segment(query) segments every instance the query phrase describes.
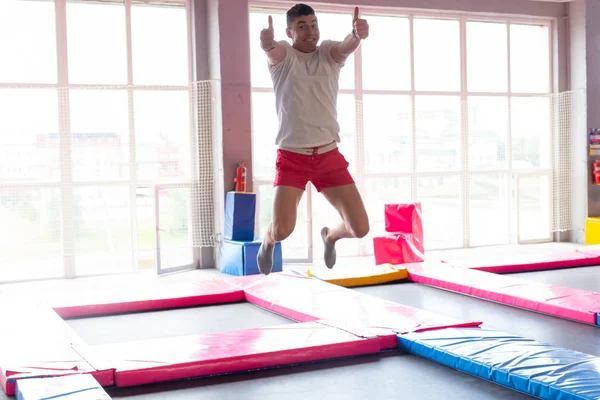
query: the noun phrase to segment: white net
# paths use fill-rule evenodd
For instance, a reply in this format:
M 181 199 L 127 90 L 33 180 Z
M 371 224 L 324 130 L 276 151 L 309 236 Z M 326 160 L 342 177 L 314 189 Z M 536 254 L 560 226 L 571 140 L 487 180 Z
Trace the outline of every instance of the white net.
M 216 148 L 215 110 L 218 82 L 203 81 L 182 87 L 155 86 L 5 87 L 0 89 L 0 280 L 43 278 L 58 276 L 108 273 L 153 268 L 158 264 L 163 268 L 194 264 L 194 248 L 212 247 L 217 244 L 220 229 L 215 222 L 215 187 L 221 160 Z

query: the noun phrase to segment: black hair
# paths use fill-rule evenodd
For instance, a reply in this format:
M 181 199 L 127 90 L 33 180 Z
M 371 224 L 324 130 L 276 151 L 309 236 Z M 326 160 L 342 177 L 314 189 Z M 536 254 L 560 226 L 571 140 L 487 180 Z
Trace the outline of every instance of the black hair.
M 287 23 L 287 27 L 291 29 L 293 22 L 297 17 L 314 15 L 315 13 L 313 8 L 307 5 L 299 3 L 295 5 L 286 12 Z

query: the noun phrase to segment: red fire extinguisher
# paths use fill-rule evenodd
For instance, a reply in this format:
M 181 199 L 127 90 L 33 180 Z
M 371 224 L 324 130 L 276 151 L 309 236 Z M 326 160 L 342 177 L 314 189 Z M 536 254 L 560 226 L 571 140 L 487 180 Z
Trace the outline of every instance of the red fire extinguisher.
M 238 164 L 236 178 L 234 178 L 235 186 L 235 191 L 238 192 L 246 192 L 246 168 L 244 164 L 244 160 Z
M 593 170 L 594 182 L 596 185 L 600 185 L 600 159 L 596 159 L 594 163 L 593 164 Z

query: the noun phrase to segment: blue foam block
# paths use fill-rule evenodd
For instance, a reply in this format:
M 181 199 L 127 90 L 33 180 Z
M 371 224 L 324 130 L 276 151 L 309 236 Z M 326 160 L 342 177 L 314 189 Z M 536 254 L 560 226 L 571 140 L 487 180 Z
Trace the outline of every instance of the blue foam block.
M 251 241 L 254 239 L 256 206 L 256 196 L 254 193 L 228 192 L 226 195 L 225 209 L 224 236 L 225 239 L 239 241 Z
M 108 400 L 112 399 L 98 383 L 94 377 L 88 374 L 77 374 L 64 376 L 42 378 L 18 379 L 16 383 L 16 400 L 47 400 L 51 399 L 68 400 Z
M 232 275 L 241 276 L 260 274 L 256 259 L 261 242 L 260 240 L 245 242 L 228 240 L 224 240 L 221 249 L 221 272 Z M 283 263 L 282 260 L 282 254 L 281 243 L 277 242 L 275 247 L 273 257 L 273 265 L 272 272 L 281 272 Z
M 600 325 L 600 314 L 596 314 L 596 319 L 597 325 Z
M 478 328 L 453 328 L 398 335 L 399 347 L 409 352 L 524 393 L 541 398 L 562 400 L 573 399 L 600 399 L 600 358 L 590 355 L 542 343 L 533 340 L 502 332 Z

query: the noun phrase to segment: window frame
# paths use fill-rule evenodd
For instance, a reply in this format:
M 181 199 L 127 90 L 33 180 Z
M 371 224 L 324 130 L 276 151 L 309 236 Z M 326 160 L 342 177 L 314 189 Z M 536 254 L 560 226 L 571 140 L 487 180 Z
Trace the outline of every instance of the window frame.
M 146 90 L 156 88 L 167 90 L 193 90 L 189 83 L 194 81 L 193 42 L 193 23 L 192 0 L 84 0 L 82 2 L 115 4 L 123 5 L 125 13 L 125 21 L 127 58 L 127 84 L 69 84 L 69 76 L 67 30 L 67 4 L 70 0 L 53 0 L 55 13 L 57 77 L 56 83 L 10 83 L 0 82 L 0 89 L 56 89 L 58 98 L 59 140 L 61 144 L 59 152 L 60 177 L 57 182 L 0 183 L 0 188 L 59 188 L 61 192 L 61 217 L 63 265 L 64 269 L 62 277 L 71 278 L 78 276 L 75 263 L 75 235 L 71 212 L 74 189 L 80 187 L 122 185 L 128 185 L 130 189 L 130 202 L 131 246 L 132 258 L 131 269 L 117 273 L 129 273 L 138 269 L 136 192 L 138 188 L 151 188 L 154 184 L 139 181 L 137 177 L 134 123 L 133 95 L 136 90 Z M 131 166 L 129 179 L 118 181 L 103 180 L 78 182 L 73 180 L 69 93 L 73 89 L 94 89 L 100 86 L 108 86 L 113 89 L 127 91 L 129 124 L 129 161 Z M 187 30 L 186 35 L 187 41 L 188 85 L 141 85 L 133 86 L 132 24 L 131 15 L 132 5 L 163 6 L 176 6 L 185 7 Z M 197 165 L 198 153 L 192 149 L 197 141 L 190 129 L 191 165 Z M 196 268 L 200 259 L 200 250 L 195 248 L 190 250 L 193 254 L 193 264 L 185 269 Z M 181 180 L 167 183 L 189 186 L 189 182 Z M 179 267 L 163 271 L 157 267 L 156 272 L 171 272 L 183 268 Z M 193 105 L 190 100 L 190 119 L 194 116 Z M 191 224 L 199 224 L 198 218 L 192 218 Z M 105 274 L 85 274 L 86 277 Z M 192 174 L 198 174 L 192 167 Z

